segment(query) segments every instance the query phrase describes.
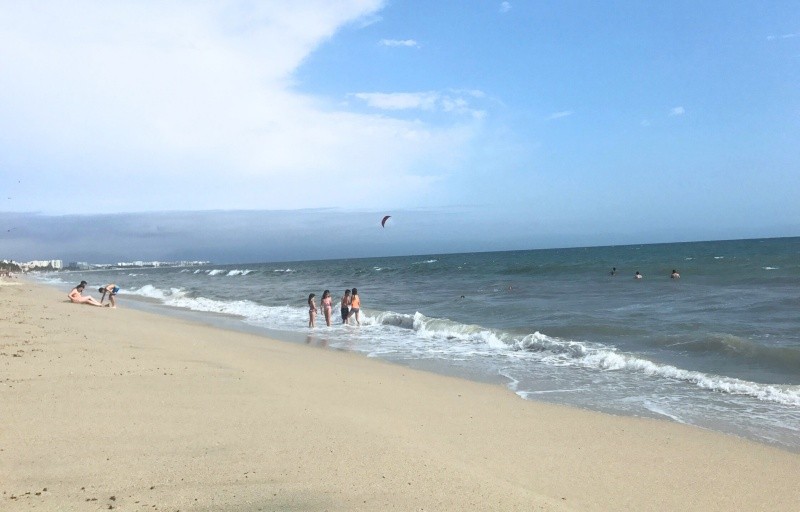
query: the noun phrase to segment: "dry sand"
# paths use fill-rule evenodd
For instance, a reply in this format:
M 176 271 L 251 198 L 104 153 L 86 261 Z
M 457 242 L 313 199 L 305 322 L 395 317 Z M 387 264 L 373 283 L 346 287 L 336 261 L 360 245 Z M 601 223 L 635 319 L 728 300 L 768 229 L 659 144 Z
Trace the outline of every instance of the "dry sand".
M 348 353 L 272 340 L 127 309 L 123 295 L 118 310 L 66 303 L 66 292 L 26 282 L 11 286 L 6 279 L 0 289 L 0 510 L 366 510 L 643 510 L 800 511 L 800 455 L 730 436 L 662 421 L 614 416 L 522 400 L 502 387 L 419 372 Z

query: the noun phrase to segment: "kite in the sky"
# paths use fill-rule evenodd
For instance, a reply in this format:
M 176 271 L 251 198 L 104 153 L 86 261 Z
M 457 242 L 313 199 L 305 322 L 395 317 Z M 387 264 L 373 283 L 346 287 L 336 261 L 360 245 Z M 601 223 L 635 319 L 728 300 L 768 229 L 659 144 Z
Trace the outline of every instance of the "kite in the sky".
M 387 216 L 384 216 L 381 222 L 382 227 L 385 227 L 385 224 L 387 220 L 392 216 L 388 215 L 385 215 Z

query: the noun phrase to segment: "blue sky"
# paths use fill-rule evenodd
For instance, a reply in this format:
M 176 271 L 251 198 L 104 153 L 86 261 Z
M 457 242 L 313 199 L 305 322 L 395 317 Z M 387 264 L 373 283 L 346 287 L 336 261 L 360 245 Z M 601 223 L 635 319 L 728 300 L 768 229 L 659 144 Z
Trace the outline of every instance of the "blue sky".
M 49 258 L 63 254 L 96 261 L 92 241 L 119 235 L 118 219 L 134 219 L 124 229 L 134 229 L 104 258 L 135 259 L 171 254 L 198 259 L 222 253 L 192 241 L 191 231 L 230 232 L 224 259 L 304 259 L 349 253 L 353 256 L 800 235 L 800 13 L 796 2 L 484 1 L 382 1 L 378 0 L 235 2 L 0 2 L 0 183 L 4 184 L 0 221 L 0 257 Z M 134 230 L 155 220 L 168 236 L 145 251 Z M 272 221 L 262 246 L 253 243 L 254 222 Z M 384 212 L 394 216 L 379 242 L 372 232 Z M 75 228 L 72 245 L 53 234 L 67 223 Z M 185 223 L 187 216 L 203 220 L 203 227 Z

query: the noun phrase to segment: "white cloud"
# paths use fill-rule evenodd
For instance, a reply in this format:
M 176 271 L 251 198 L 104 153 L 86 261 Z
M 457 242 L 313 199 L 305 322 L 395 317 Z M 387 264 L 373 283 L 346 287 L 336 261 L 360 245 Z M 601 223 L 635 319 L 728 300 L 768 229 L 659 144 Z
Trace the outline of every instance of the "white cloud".
M 419 47 L 418 42 L 412 39 L 401 40 L 387 39 L 383 39 L 378 43 L 383 46 L 394 47 Z
M 774 40 L 787 39 L 791 39 L 795 38 L 800 37 L 800 33 L 786 33 L 788 34 L 776 35 L 771 35 L 767 37 L 767 40 L 774 41 Z
M 573 111 L 559 111 L 561 112 L 557 112 L 553 113 L 547 117 L 547 120 L 554 120 L 564 118 L 573 115 Z
M 486 93 L 480 90 L 463 90 L 460 89 L 451 91 L 455 94 L 463 94 L 474 97 L 475 98 L 486 98 Z
M 342 28 L 376 16 L 383 0 L 292 0 L 268 2 L 112 2 L 81 0 L 73 2 L 5 2 L 0 7 L 0 153 L 4 158 L 0 176 L 3 181 L 27 172 L 25 182 L 41 186 L 18 196 L 14 209 L 57 213 L 240 208 L 293 208 L 353 204 L 363 205 L 411 202 L 453 167 L 475 134 L 473 123 L 455 122 L 434 127 L 420 122 L 344 111 L 293 89 L 293 73 L 312 51 Z M 418 108 L 446 108 L 441 95 L 426 99 L 424 95 L 406 100 Z M 400 98 L 384 98 L 385 109 Z
M 476 119 L 482 119 L 485 115 L 485 111 L 471 107 L 468 98 L 479 99 L 484 98 L 485 94 L 481 91 L 476 90 L 462 91 L 453 90 L 446 93 L 434 92 L 433 91 L 412 93 L 355 93 L 351 95 L 363 101 L 370 107 L 383 110 L 418 110 L 430 112 L 442 112 L 468 115 Z
M 685 114 L 685 110 L 684 107 L 680 106 L 675 106 L 677 107 L 674 107 L 670 110 L 669 115 L 670 117 L 681 116 Z
M 420 93 L 355 93 L 353 96 L 364 101 L 371 107 L 386 110 L 405 110 L 410 109 L 429 110 L 434 110 L 439 99 L 439 94 L 434 92 L 422 92 Z
M 502 13 L 506 13 L 510 11 L 512 7 L 511 3 L 507 1 L 503 1 L 500 5 L 499 12 Z

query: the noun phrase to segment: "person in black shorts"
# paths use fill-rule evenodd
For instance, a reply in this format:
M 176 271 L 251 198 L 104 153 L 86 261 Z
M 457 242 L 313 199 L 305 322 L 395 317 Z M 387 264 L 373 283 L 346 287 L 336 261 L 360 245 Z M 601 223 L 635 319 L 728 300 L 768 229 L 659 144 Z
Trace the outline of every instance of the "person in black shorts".
M 348 289 L 344 291 L 344 295 L 341 300 L 341 311 L 342 323 L 346 325 L 349 315 L 349 310 L 351 298 L 351 291 L 352 290 Z
M 120 289 L 116 284 L 110 283 L 103 287 L 100 287 L 98 290 L 102 295 L 100 302 L 102 304 L 107 294 L 109 299 L 111 308 L 116 308 L 116 302 L 115 298 Z

